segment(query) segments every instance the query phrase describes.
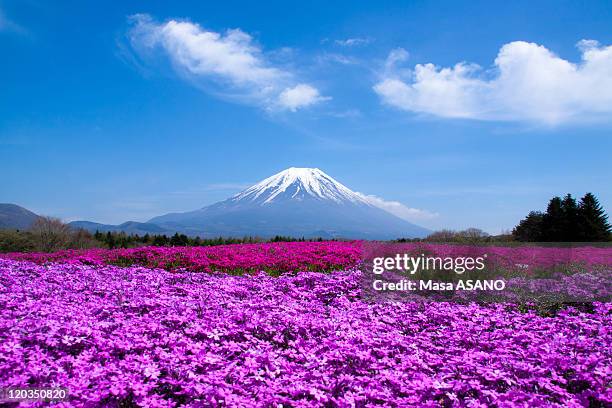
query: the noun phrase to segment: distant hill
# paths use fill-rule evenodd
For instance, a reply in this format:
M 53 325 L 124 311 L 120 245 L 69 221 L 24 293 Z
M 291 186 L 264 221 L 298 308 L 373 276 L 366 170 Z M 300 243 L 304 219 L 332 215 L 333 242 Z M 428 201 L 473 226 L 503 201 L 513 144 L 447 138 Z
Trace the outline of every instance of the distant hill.
M 158 234 L 167 234 L 175 232 L 154 224 L 130 221 L 117 225 L 104 224 L 87 221 L 73 221 L 68 224 L 73 228 L 81 228 L 93 233 L 97 231 L 102 233 L 111 232 L 124 232 L 128 234 L 134 234 L 143 235 L 148 233 L 153 235 Z
M 365 196 L 353 191 L 320 170 L 312 168 L 289 168 L 256 184 L 228 199 L 194 211 L 162 215 L 145 222 L 130 221 L 117 225 L 104 224 L 88 221 L 74 221 L 68 224 L 74 228 L 81 228 L 93 233 L 122 232 L 129 234 L 171 235 L 176 232 L 207 238 L 222 236 L 227 237 L 256 236 L 266 238 L 278 235 L 311 238 L 387 239 L 425 237 L 432 231 L 409 222 L 379 207 Z M 38 216 L 20 207 L 8 204 L 0 204 L 0 228 L 27 228 Z
M 0 203 L 0 229 L 16 229 L 21 230 L 28 229 L 38 217 L 38 215 L 24 208 L 14 204 L 4 203 Z

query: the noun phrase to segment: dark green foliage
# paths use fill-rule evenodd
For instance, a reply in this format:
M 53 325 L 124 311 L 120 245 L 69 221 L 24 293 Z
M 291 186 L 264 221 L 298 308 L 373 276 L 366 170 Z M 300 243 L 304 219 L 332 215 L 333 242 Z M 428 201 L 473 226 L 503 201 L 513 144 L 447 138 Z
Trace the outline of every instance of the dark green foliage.
M 569 193 L 563 198 L 562 202 L 563 220 L 561 228 L 561 241 L 568 242 L 580 240 L 580 225 L 578 211 L 578 206 L 575 199 Z
M 127 235 L 122 232 L 109 232 L 105 234 L 97 233 L 93 236 L 106 247 L 110 248 L 127 247 L 134 247 L 147 245 L 156 246 L 209 246 L 235 244 L 267 242 L 292 242 L 315 241 L 323 241 L 323 238 L 310 239 L 300 238 L 296 238 L 285 236 L 276 236 L 269 239 L 265 239 L 249 236 L 241 238 L 228 238 L 220 237 L 212 238 L 190 237 L 184 234 L 175 233 L 171 238 L 166 235 L 155 235 L 145 234 L 143 237 L 136 234 Z
M 527 242 L 536 242 L 542 240 L 542 235 L 544 214 L 540 212 L 536 211 L 531 211 L 526 218 L 520 221 L 519 225 L 516 226 L 512 232 L 512 234 L 517 240 Z
M 571 194 L 567 194 L 564 198 L 554 197 L 550 200 L 545 213 L 532 212 L 515 227 L 512 234 L 516 240 L 531 242 L 541 241 L 550 242 L 601 242 L 610 240 L 611 229 L 606 213 L 592 193 L 587 193 L 578 204 Z
M 115 235 L 110 232 L 107 232 L 104 241 L 109 248 L 111 249 L 115 248 Z
M 154 235 L 146 234 L 142 236 L 134 234 L 129 235 L 124 232 L 108 232 L 104 233 L 96 231 L 93 235 L 82 229 L 71 229 L 67 239 L 58 249 L 76 249 L 96 247 L 102 247 L 111 249 L 118 248 L 127 248 L 143 246 L 209 246 L 235 244 L 269 242 L 296 242 L 313 241 L 322 242 L 322 238 L 307 239 L 303 237 L 299 238 L 294 238 L 286 236 L 278 236 L 268 239 L 249 236 L 241 238 L 228 238 L 220 237 L 212 238 L 190 237 L 184 234 L 175 234 L 171 237 L 164 235 Z M 0 252 L 20 252 L 41 251 L 31 231 L 0 230 Z
M 169 242 L 170 246 L 187 246 L 189 243 L 189 239 L 186 235 L 182 234 L 175 233 L 171 238 Z
M 581 200 L 579 206 L 579 219 L 581 236 L 586 240 L 597 241 L 605 241 L 610 240 L 610 235 L 612 232 L 612 228 L 608 221 L 608 217 L 595 196 L 591 193 L 587 193 Z
M 0 252 L 26 252 L 34 250 L 34 241 L 29 233 L 24 232 L 15 230 L 0 230 Z
M 169 244 L 169 240 L 167 236 L 165 235 L 156 235 L 153 237 L 152 244 L 154 246 L 168 246 Z
M 546 212 L 543 217 L 541 237 L 543 241 L 563 241 L 562 237 L 563 233 L 564 219 L 564 213 L 562 207 L 562 201 L 560 197 L 556 196 L 551 199 L 547 207 Z
M 0 230 L 0 252 L 28 252 L 32 251 L 41 252 L 52 252 L 64 249 L 84 249 L 96 247 L 100 245 L 99 241 L 90 233 L 83 229 L 72 229 L 66 224 L 57 219 L 42 216 L 37 218 L 33 225 L 27 231 L 15 230 Z

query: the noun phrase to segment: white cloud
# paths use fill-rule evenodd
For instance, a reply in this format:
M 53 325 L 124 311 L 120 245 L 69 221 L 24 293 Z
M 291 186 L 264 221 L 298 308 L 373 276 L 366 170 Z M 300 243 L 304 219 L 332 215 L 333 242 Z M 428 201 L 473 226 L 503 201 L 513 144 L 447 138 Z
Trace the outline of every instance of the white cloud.
M 358 192 L 356 193 L 366 200 L 371 204 L 407 221 L 418 221 L 429 220 L 438 217 L 439 213 L 434 213 L 424 210 L 408 207 L 397 201 L 387 201 L 374 195 L 368 195 Z
M 346 38 L 348 39 L 343 39 L 335 40 L 335 44 L 346 47 L 351 47 L 365 45 L 369 44 L 371 41 L 371 39 L 365 38 Z
M 500 50 L 491 70 L 484 70 L 477 65 L 461 62 L 452 67 L 438 67 L 432 64 L 418 64 L 407 73 L 398 71 L 393 67 L 399 62 L 406 59 L 407 54 L 398 54 L 396 49 L 390 54 L 380 81 L 373 88 L 386 104 L 408 111 L 425 113 L 448 118 L 466 118 L 484 120 L 525 121 L 550 125 L 572 122 L 607 119 L 612 118 L 612 46 L 602 46 L 593 40 L 583 40 L 577 44 L 582 54 L 581 62 L 573 63 L 561 58 L 541 45 L 520 41 L 505 44 Z
M 238 29 L 232 29 L 222 33 L 206 30 L 197 24 L 187 21 L 170 20 L 164 23 L 156 23 L 149 15 L 135 15 L 130 18 L 134 24 L 129 33 L 130 40 L 135 50 L 142 52 L 160 49 L 169 57 L 176 69 L 195 83 L 204 87 L 214 85 L 215 93 L 247 103 L 255 104 L 271 110 L 286 109 L 293 111 L 327 99 L 319 95 L 319 91 L 312 86 L 298 81 L 292 72 L 272 64 L 250 35 Z
M 280 105 L 292 111 L 296 111 L 297 109 L 315 104 L 321 101 L 329 99 L 328 97 L 322 97 L 317 89 L 305 84 L 299 84 L 292 88 L 288 88 L 281 92 L 279 96 L 279 101 Z

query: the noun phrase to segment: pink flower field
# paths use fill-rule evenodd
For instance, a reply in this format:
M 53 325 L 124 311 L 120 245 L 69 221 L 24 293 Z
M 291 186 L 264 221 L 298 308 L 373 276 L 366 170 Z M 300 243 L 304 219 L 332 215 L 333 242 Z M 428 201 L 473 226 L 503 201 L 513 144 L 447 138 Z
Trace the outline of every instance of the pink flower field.
M 363 295 L 363 242 L 315 242 L 236 245 L 199 248 L 146 248 L 111 250 L 64 251 L 50 254 L 3 254 L 0 259 L 0 387 L 65 387 L 70 398 L 55 405 L 66 407 L 178 407 L 226 406 L 233 407 L 372 407 L 376 406 L 481 407 L 605 407 L 612 406 L 612 303 L 592 302 L 587 309 L 565 305 L 549 315 L 511 302 L 482 304 L 477 303 L 372 301 Z M 609 281 L 612 264 L 611 248 L 592 248 L 486 247 L 477 249 L 450 245 L 403 244 L 407 251 L 460 255 L 469 251 L 484 251 L 500 265 L 531 270 L 554 267 L 566 270 L 567 285 L 588 275 L 598 285 Z M 45 406 L 49 403 L 33 402 L 22 405 Z
M 4 254 L 6 258 L 31 261 L 39 264 L 52 262 L 126 266 L 136 265 L 145 267 L 160 268 L 173 271 L 184 269 L 195 272 L 217 273 L 222 272 L 235 274 L 264 271 L 275 274 L 303 271 L 311 271 L 326 272 L 356 266 L 361 258 L 361 245 L 357 242 L 286 242 L 280 243 L 225 245 L 206 247 L 149 247 L 108 250 L 100 249 L 78 250 L 68 250 L 51 253 L 22 253 Z

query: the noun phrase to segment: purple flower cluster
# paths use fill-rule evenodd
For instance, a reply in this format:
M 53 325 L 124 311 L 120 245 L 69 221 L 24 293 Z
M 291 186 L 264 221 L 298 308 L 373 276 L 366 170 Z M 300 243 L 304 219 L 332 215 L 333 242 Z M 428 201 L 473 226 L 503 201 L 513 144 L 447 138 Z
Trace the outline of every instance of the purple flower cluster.
M 100 265 L 68 264 L 40 265 L 24 261 L 0 260 L 0 387 L 67 387 L 71 399 L 57 406 L 289 406 L 299 407 L 318 406 L 364 407 L 375 406 L 610 406 L 612 402 L 612 332 L 612 304 L 596 303 L 592 314 L 568 308 L 551 317 L 542 317 L 507 304 L 480 306 L 476 304 L 369 302 L 362 298 L 359 270 L 347 270 L 324 274 L 308 272 L 271 277 L 265 274 L 235 276 Z

